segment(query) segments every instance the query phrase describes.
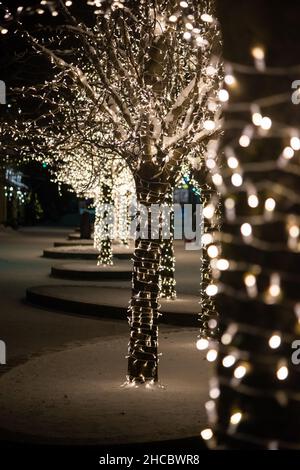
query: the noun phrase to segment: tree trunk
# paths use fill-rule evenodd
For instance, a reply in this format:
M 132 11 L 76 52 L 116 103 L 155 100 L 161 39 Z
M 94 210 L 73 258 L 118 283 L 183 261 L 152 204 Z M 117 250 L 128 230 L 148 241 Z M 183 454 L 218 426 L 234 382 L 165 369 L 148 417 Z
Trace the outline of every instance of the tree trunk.
M 176 291 L 175 268 L 174 243 L 174 218 L 173 195 L 173 191 L 167 194 L 165 202 L 168 206 L 170 210 L 170 225 L 169 238 L 163 239 L 161 246 L 161 261 L 159 273 L 160 273 L 160 294 L 161 298 L 172 299 L 176 299 Z M 164 221 L 162 221 L 162 229 L 164 232 Z M 168 223 L 166 227 L 168 228 Z
M 137 238 L 135 244 L 135 250 L 133 260 L 132 294 L 129 309 L 130 338 L 128 354 L 128 381 L 134 383 L 157 382 L 158 378 L 158 336 L 159 300 L 159 271 L 161 252 L 161 231 L 159 228 L 158 239 L 151 239 L 151 213 L 150 208 L 151 204 L 160 204 L 160 194 L 153 192 L 145 192 L 145 190 L 137 188 L 137 201 L 147 208 L 148 214 L 148 237 L 144 239 Z M 138 213 L 139 220 L 137 229 L 141 228 L 141 218 Z
M 99 250 L 99 253 L 97 265 L 113 265 L 113 258 L 111 236 L 111 225 L 109 221 L 109 212 L 113 203 L 112 196 L 112 177 L 111 170 L 105 170 L 100 182 L 100 188 L 99 193 L 96 197 L 96 212 L 94 234 L 94 247 Z

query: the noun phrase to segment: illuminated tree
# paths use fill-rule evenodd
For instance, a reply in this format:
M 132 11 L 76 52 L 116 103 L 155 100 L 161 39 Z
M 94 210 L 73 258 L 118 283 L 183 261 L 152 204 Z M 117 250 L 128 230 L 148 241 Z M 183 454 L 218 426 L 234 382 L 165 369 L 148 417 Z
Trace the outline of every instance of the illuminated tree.
M 221 345 L 211 344 L 207 357 L 210 362 L 216 360 L 216 375 L 211 382 L 210 397 L 207 406 L 211 427 L 202 431 L 202 436 L 214 448 L 218 446 L 237 449 L 299 449 L 300 443 L 299 423 L 300 407 L 299 354 L 293 348 L 299 348 L 300 322 L 299 290 L 300 230 L 300 180 L 299 161 L 300 157 L 299 110 L 292 102 L 292 81 L 298 79 L 300 67 L 294 63 L 300 49 L 300 43 L 297 39 L 298 22 L 292 20 L 297 10 L 294 2 L 282 2 L 263 3 L 255 1 L 238 3 L 232 13 L 232 23 L 227 21 L 227 12 L 231 5 L 229 1 L 220 2 L 220 19 L 224 18 L 224 43 L 226 56 L 230 60 L 225 65 L 227 90 L 221 91 L 224 101 L 231 97 L 225 118 L 224 156 L 219 163 L 215 162 L 213 170 L 218 191 L 222 193 L 223 217 L 222 231 L 209 246 L 214 279 L 209 292 L 217 301 L 221 322 Z M 242 42 L 238 40 L 246 29 L 248 33 Z
M 157 349 L 158 329 L 159 270 L 161 262 L 161 229 L 156 239 L 151 239 L 151 204 L 167 204 L 169 195 L 179 176 L 183 162 L 189 157 L 201 155 L 208 142 L 216 137 L 220 130 L 220 116 L 221 110 L 218 94 L 222 69 L 219 59 L 220 39 L 218 28 L 213 16 L 213 0 L 192 0 L 188 2 L 176 0 L 148 1 L 109 1 L 89 0 L 87 4 L 94 14 L 94 20 L 77 20 L 72 9 L 68 9 L 62 0 L 57 2 L 55 35 L 41 37 L 41 33 L 23 32 L 35 51 L 49 58 L 55 70 L 54 78 L 40 87 L 32 87 L 31 95 L 48 103 L 52 111 L 34 124 L 37 135 L 44 132 L 50 121 L 53 134 L 57 135 L 57 119 L 60 127 L 59 131 L 65 140 L 71 116 L 76 125 L 77 138 L 101 151 L 109 151 L 125 160 L 134 177 L 138 202 L 148 211 L 148 236 L 136 240 L 133 271 L 132 292 L 129 309 L 130 336 L 128 360 L 128 381 L 133 383 L 154 382 L 158 379 L 158 353 Z M 55 2 L 49 2 L 52 9 Z M 59 13 L 63 14 L 61 22 Z

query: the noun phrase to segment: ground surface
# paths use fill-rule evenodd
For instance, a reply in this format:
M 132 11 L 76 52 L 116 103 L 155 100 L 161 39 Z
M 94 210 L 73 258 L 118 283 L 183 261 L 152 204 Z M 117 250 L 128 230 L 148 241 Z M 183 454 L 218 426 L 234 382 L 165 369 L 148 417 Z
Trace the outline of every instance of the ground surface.
M 170 331 L 163 334 L 161 340 L 162 357 L 160 371 L 162 383 L 167 385 L 164 389 L 157 387 L 150 389 L 121 388 L 121 381 L 126 365 L 125 354 L 127 340 L 126 336 L 116 336 L 77 347 L 70 347 L 60 352 L 46 354 L 14 369 L 0 379 L 1 426 L 11 431 L 40 437 L 40 441 L 82 443 L 114 444 L 151 441 L 156 440 L 178 439 L 197 435 L 206 420 L 203 404 L 207 398 L 207 386 L 208 366 L 194 346 L 193 336 L 195 331 L 184 331 Z
M 6 342 L 8 366 L 0 366 L 0 417 L 1 437 L 18 433 L 29 438 L 33 436 L 40 440 L 57 438 L 62 441 L 112 443 L 133 442 L 175 438 L 196 435 L 205 423 L 204 406 L 207 396 L 207 383 L 210 372 L 202 353 L 195 349 L 197 329 L 176 328 L 162 325 L 160 329 L 160 347 L 163 353 L 160 365 L 160 380 L 167 388 L 163 390 L 130 390 L 119 388 L 126 375 L 126 362 L 125 358 L 128 336 L 128 326 L 125 320 L 107 320 L 86 316 L 68 315 L 49 310 L 35 308 L 22 302 L 26 288 L 35 285 L 74 285 L 83 286 L 83 282 L 65 281 L 50 278 L 49 273 L 53 261 L 41 258 L 42 250 L 56 241 L 63 240 L 69 231 L 39 228 L 12 232 L 0 232 L 0 288 L 1 300 L 0 323 L 0 338 Z M 176 245 L 178 291 L 189 294 L 197 293 L 199 282 L 199 252 L 185 252 L 181 244 Z M 88 283 L 97 286 L 112 285 L 122 287 L 128 287 L 129 281 Z

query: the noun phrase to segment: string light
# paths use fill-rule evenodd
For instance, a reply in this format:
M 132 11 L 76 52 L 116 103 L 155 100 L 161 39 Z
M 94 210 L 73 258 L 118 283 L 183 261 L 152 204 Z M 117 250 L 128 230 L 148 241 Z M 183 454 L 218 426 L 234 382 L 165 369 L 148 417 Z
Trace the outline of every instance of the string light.
M 293 137 L 292 137 L 290 141 L 290 145 L 294 151 L 296 151 L 300 150 L 300 141 L 299 137 L 295 136 Z
M 261 121 L 261 128 L 264 130 L 270 130 L 272 126 L 272 121 L 269 117 L 265 116 L 267 117 L 263 117 Z
M 238 187 L 242 186 L 243 182 L 243 178 L 242 178 L 241 174 L 237 173 L 234 173 L 231 178 L 231 183 L 232 181 L 233 186 Z
M 235 378 L 240 380 L 241 379 L 245 376 L 247 372 L 247 368 L 246 365 L 239 365 L 234 371 L 234 376 Z
M 236 85 L 236 81 L 235 77 L 231 74 L 226 74 L 224 78 L 225 83 L 229 86 L 232 87 L 235 85 Z
M 290 160 L 294 155 L 294 151 L 292 147 L 285 147 L 282 154 L 283 156 L 286 160 Z
M 259 112 L 254 112 L 252 116 L 252 121 L 255 126 L 260 126 L 262 125 L 262 121 L 263 117 Z
M 282 381 L 287 379 L 289 372 L 287 366 L 286 367 L 285 363 L 280 362 L 278 366 L 277 373 L 276 371 L 276 375 L 278 379 L 278 380 Z
M 246 285 L 247 292 L 250 298 L 253 298 L 257 296 L 258 294 L 257 287 L 256 276 L 252 273 L 246 273 L 244 277 L 245 287 Z
M 213 362 L 217 359 L 218 353 L 219 352 L 215 349 L 210 349 L 207 354 L 206 357 L 207 361 L 209 362 Z
M 267 213 L 271 213 L 275 210 L 276 206 L 276 201 L 272 198 L 268 198 L 267 200 L 266 198 L 265 205 L 265 209 Z
M 245 237 L 247 238 L 251 236 L 252 234 L 252 228 L 250 224 L 249 223 L 245 223 L 241 226 L 240 231 L 241 229 L 241 234 Z
M 230 265 L 229 266 L 229 261 L 225 259 L 218 259 L 217 262 L 216 267 L 217 265 L 217 267 L 220 271 L 224 271 L 228 270 Z
M 269 345 L 271 349 L 276 349 L 280 347 L 281 343 L 281 338 L 280 334 L 273 334 L 269 340 Z
M 196 346 L 198 350 L 203 351 L 201 350 L 206 350 L 208 348 L 209 344 L 208 340 L 203 338 L 201 338 L 197 340 Z
M 215 296 L 218 292 L 218 286 L 215 285 L 215 284 L 211 284 L 207 286 L 206 291 L 207 295 L 210 296 Z
M 228 101 L 229 99 L 229 94 L 227 90 L 223 89 L 221 89 L 218 94 L 219 100 L 224 103 Z
M 221 341 L 220 353 L 217 359 L 216 372 L 211 389 L 217 387 L 216 395 L 210 393 L 210 398 L 218 401 L 216 408 L 216 420 L 211 423 L 215 439 L 210 444 L 210 448 L 239 448 L 299 448 L 297 430 L 295 426 L 287 433 L 279 427 L 270 427 L 267 421 L 270 412 L 278 413 L 278 421 L 285 418 L 282 409 L 289 407 L 288 413 L 294 412 L 300 399 L 296 384 L 297 372 L 290 358 L 291 353 L 289 345 L 299 336 L 300 308 L 297 299 L 297 287 L 300 279 L 297 274 L 298 256 L 300 249 L 299 190 L 299 160 L 300 140 L 296 123 L 296 107 L 291 105 L 290 94 L 280 90 L 280 78 L 286 79 L 300 68 L 269 67 L 265 61 L 267 55 L 263 44 L 250 49 L 255 65 L 232 63 L 225 63 L 225 84 L 229 87 L 231 82 L 235 88 L 226 105 L 224 146 L 219 149 L 220 163 L 217 159 L 213 171 L 223 176 L 222 193 L 224 197 L 224 222 L 222 231 L 213 242 L 219 249 L 218 256 L 211 261 L 213 279 L 218 288 L 216 302 L 224 309 L 220 319 Z M 227 259 L 229 272 L 218 269 L 218 261 Z M 266 396 L 272 400 L 270 407 L 266 410 L 263 405 Z M 263 438 L 258 427 L 252 424 L 260 422 L 264 428 Z M 245 406 L 245 412 L 235 408 L 239 406 Z M 275 93 L 270 94 L 273 81 Z M 248 418 L 237 428 L 244 416 Z M 231 356 L 236 358 L 234 366 Z M 288 384 L 283 383 L 290 377 Z M 227 84 L 226 75 L 230 77 Z
M 229 168 L 234 169 L 238 168 L 239 164 L 239 163 L 236 157 L 232 156 L 228 158 L 227 163 L 229 167 Z
M 208 219 L 210 219 L 214 216 L 215 212 L 215 207 L 211 204 L 210 204 L 203 208 L 203 216 Z
M 259 202 L 258 198 L 256 194 L 250 194 L 248 197 L 248 203 L 249 207 L 254 208 L 258 207 L 259 203 Z
M 210 245 L 207 249 L 208 254 L 210 258 L 216 258 L 218 256 L 219 252 L 218 247 L 215 245 Z
M 234 425 L 238 425 L 239 424 L 241 420 L 243 415 L 242 414 L 240 411 L 239 411 L 235 412 L 235 413 L 231 415 L 230 419 L 230 423 Z
M 212 429 L 208 428 L 201 431 L 201 437 L 205 440 L 207 441 L 208 440 L 212 439 L 213 435 Z
M 235 357 L 232 355 L 228 355 L 223 358 L 222 363 L 225 368 L 229 368 L 233 366 L 234 365 L 236 361 L 236 357 Z
M 240 138 L 239 141 L 240 146 L 245 148 L 249 146 L 251 141 L 248 135 L 243 134 Z

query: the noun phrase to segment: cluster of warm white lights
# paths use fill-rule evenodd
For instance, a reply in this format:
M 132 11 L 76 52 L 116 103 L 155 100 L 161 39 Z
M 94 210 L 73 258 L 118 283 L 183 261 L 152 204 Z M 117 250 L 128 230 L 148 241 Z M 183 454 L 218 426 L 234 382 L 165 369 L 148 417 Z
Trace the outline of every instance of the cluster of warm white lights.
M 220 242 L 248 245 L 262 251 L 300 252 L 300 217 L 295 214 L 287 214 L 283 203 L 286 198 L 286 206 L 292 206 L 299 203 L 296 192 L 282 184 L 268 184 L 268 171 L 281 171 L 299 176 L 299 171 L 295 165 L 299 160 L 300 142 L 300 132 L 292 126 L 284 126 L 272 118 L 271 110 L 277 99 L 276 95 L 272 104 L 272 96 L 252 103 L 241 103 L 230 105 L 230 95 L 241 89 L 235 69 L 242 73 L 248 73 L 250 67 L 237 64 L 225 64 L 225 77 L 226 93 L 219 91 L 219 100 L 227 105 L 225 109 L 235 112 L 242 109 L 249 115 L 249 124 L 245 125 L 245 121 L 241 120 L 242 132 L 236 140 L 232 140 L 224 150 L 226 166 L 222 168 L 216 158 L 207 158 L 206 167 L 214 174 L 220 174 L 223 180 L 216 187 L 224 197 L 224 213 L 226 222 L 234 227 L 234 231 L 227 233 L 222 232 L 217 240 L 205 233 L 203 237 L 203 243 L 207 248 L 214 280 L 207 287 L 207 294 L 213 296 L 221 292 L 230 297 L 235 295 L 244 300 L 252 299 L 261 304 L 292 309 L 296 317 L 295 335 L 299 332 L 300 316 L 300 303 L 289 300 L 283 281 L 289 278 L 285 270 L 264 270 L 263 266 L 250 264 L 246 261 L 234 261 L 223 256 Z M 239 349 L 239 334 L 257 335 L 264 342 L 266 350 L 270 352 L 264 360 L 270 362 L 270 370 L 277 383 L 288 381 L 291 372 L 289 362 L 284 356 L 284 347 L 291 340 L 286 333 L 279 331 L 266 331 L 262 326 L 248 325 L 241 322 L 229 324 L 222 336 L 220 346 L 213 340 L 209 344 L 201 343 L 201 350 L 207 349 L 206 357 L 209 362 L 218 362 L 220 382 L 234 388 L 242 393 L 257 395 L 264 394 L 263 390 L 257 389 L 247 379 L 256 369 L 255 361 L 262 362 L 262 355 Z M 258 162 L 247 161 L 245 149 L 255 144 L 258 139 L 282 138 L 282 150 L 273 160 Z M 211 426 L 201 431 L 201 436 L 213 449 L 217 444 L 214 438 L 214 427 L 219 419 L 216 415 L 214 400 L 219 400 L 221 392 L 218 379 L 214 377 L 210 389 L 210 402 L 206 408 Z M 269 224 L 283 222 L 286 228 L 286 242 L 273 243 L 265 241 L 262 237 L 264 224 Z M 264 47 L 256 46 L 250 51 L 255 64 L 250 73 L 263 74 L 266 68 Z M 247 412 L 240 409 L 234 409 L 234 404 L 229 419 L 227 432 L 234 434 Z M 236 272 L 242 281 L 240 288 L 226 285 L 227 278 L 224 271 Z M 214 208 L 210 206 L 204 210 L 204 216 L 209 219 L 214 217 Z M 267 448 L 278 448 L 278 442 L 268 442 Z M 265 175 L 266 182 L 258 182 L 257 176 Z M 286 403 L 287 395 L 283 387 L 281 395 L 285 397 L 282 403 Z M 265 110 L 263 102 L 268 103 Z

